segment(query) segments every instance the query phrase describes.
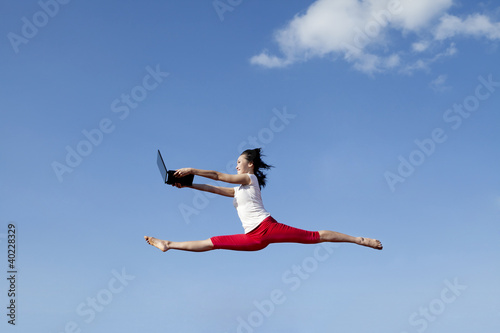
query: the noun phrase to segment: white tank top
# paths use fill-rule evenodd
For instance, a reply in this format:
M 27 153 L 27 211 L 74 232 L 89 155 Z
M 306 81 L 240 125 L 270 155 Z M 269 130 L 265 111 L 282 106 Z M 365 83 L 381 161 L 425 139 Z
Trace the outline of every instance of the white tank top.
M 271 215 L 268 211 L 265 210 L 261 197 L 261 193 L 257 177 L 253 174 L 248 174 L 250 178 L 251 182 L 249 185 L 242 185 L 235 187 L 233 204 L 237 210 L 238 214 L 246 234 L 256 228 L 265 218 Z

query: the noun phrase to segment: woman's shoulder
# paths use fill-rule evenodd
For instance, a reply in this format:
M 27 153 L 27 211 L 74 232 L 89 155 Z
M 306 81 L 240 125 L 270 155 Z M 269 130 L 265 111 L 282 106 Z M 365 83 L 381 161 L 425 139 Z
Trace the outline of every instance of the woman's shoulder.
M 258 183 L 258 179 L 255 174 L 249 173 L 246 174 L 249 176 L 252 183 L 252 184 L 254 183 Z
M 248 176 L 250 180 L 250 183 L 244 185 L 242 184 L 235 187 L 239 188 L 247 188 L 253 185 L 259 184 L 258 182 L 258 178 L 253 174 L 247 173 L 246 174 L 242 174 Z
M 248 174 L 250 178 L 251 182 L 252 183 L 248 184 L 256 187 L 260 189 L 260 186 L 258 178 L 255 174 L 248 173 Z

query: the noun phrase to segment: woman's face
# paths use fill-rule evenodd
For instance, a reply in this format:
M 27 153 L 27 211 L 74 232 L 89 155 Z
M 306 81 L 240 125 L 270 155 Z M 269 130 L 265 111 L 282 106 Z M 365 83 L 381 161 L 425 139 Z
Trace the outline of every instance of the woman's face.
M 237 161 L 237 164 L 236 169 L 238 174 L 253 173 L 253 163 L 248 161 L 244 155 L 240 155 Z

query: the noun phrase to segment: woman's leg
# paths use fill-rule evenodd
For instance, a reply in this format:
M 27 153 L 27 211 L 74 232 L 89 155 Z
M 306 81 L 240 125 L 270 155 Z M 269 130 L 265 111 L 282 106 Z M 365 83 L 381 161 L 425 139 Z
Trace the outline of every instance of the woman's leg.
M 328 230 L 323 230 L 317 232 L 308 231 L 291 227 L 271 220 L 260 227 L 256 229 L 255 233 L 212 237 L 213 238 L 200 241 L 170 242 L 170 241 L 157 239 L 153 237 L 144 236 L 148 244 L 152 245 L 164 252 L 170 249 L 198 252 L 209 251 L 215 249 L 223 249 L 241 251 L 257 251 L 265 248 L 268 244 L 273 243 L 291 242 L 295 243 L 312 244 L 324 242 L 341 242 L 352 243 L 380 250 L 383 248 L 379 240 L 363 237 L 355 237 L 337 232 Z
M 262 234 L 262 241 L 269 243 L 278 243 L 287 242 L 309 244 L 314 244 L 324 242 L 344 242 L 357 244 L 381 250 L 382 246 L 381 242 L 377 240 L 363 237 L 355 237 L 337 232 L 326 230 L 322 230 L 318 232 L 299 229 L 278 222 L 271 217 L 269 217 L 261 223 L 265 228 L 265 233 Z
M 161 240 L 153 237 L 145 236 L 144 237 L 147 243 L 156 247 L 165 253 L 168 250 L 172 249 L 196 252 L 200 252 L 209 251 L 215 249 L 222 249 L 240 251 L 256 251 L 264 248 L 268 245 L 262 243 L 258 240 L 246 234 L 236 234 L 234 235 L 229 235 L 212 237 L 212 238 L 200 241 L 194 241 L 174 242 L 165 240 Z
M 320 242 L 343 242 L 352 243 L 373 248 L 376 249 L 381 250 L 383 247 L 379 240 L 363 237 L 355 237 L 337 232 L 328 230 L 319 230 L 320 238 Z
M 256 251 L 261 250 L 269 244 L 261 242 L 260 238 L 255 236 L 255 232 L 253 231 L 248 234 L 240 234 L 228 235 L 212 237 L 211 240 L 213 244 L 215 249 L 220 249 L 238 251 Z
M 172 249 L 188 251 L 197 252 L 201 252 L 213 250 L 214 248 L 212 241 L 209 239 L 198 241 L 171 242 L 171 241 L 157 239 L 153 237 L 145 236 L 144 237 L 147 243 L 156 247 L 165 253 L 168 250 Z

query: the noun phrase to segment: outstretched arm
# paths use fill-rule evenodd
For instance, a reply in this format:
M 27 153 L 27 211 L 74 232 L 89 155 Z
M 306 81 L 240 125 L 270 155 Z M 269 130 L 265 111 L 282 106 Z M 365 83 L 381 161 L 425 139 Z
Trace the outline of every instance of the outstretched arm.
M 222 187 L 214 186 L 206 184 L 192 184 L 191 188 L 202 191 L 213 193 L 224 196 L 230 197 L 234 197 L 234 188 Z
M 247 185 L 251 183 L 250 177 L 246 174 L 235 174 L 237 175 L 222 173 L 217 171 L 196 169 L 192 168 L 183 168 L 177 170 L 174 175 L 176 177 L 181 177 L 192 174 L 218 181 L 226 182 L 227 183 Z

